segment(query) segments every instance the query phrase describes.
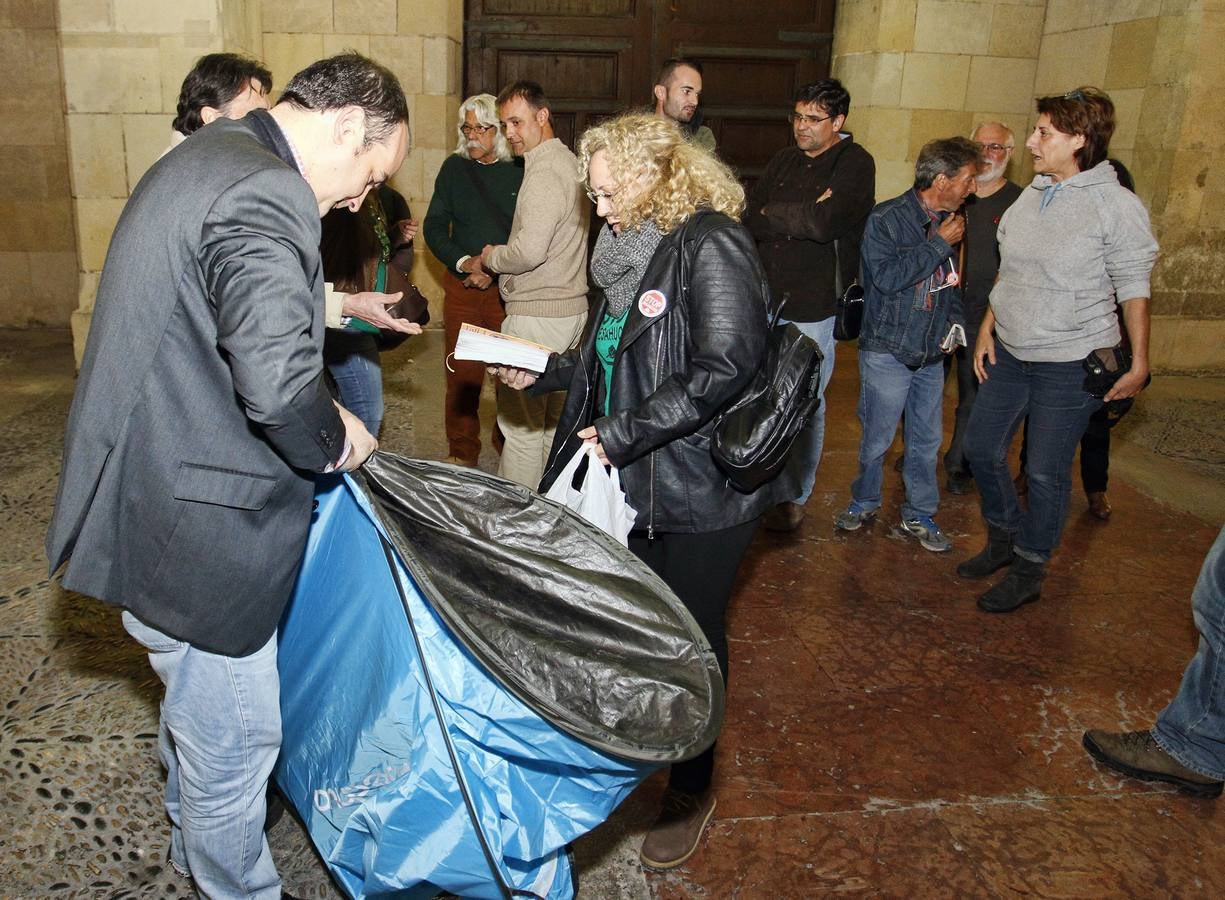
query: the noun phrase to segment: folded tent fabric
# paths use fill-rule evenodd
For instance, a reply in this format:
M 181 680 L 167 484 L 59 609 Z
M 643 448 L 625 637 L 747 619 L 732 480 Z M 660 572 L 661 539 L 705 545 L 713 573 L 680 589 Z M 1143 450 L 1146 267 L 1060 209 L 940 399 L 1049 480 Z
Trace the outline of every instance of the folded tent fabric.
M 353 478 L 323 484 L 297 590 L 282 624 L 280 655 L 284 742 L 276 777 L 339 882 L 351 896 L 431 896 L 437 888 L 465 897 L 503 897 L 509 889 L 551 899 L 572 896 L 566 845 L 604 820 L 657 763 L 698 753 L 712 740 L 722 713 L 721 678 L 699 631 L 672 594 L 626 549 L 559 506 L 491 475 L 377 454 L 361 487 Z M 676 714 L 684 735 L 679 738 L 668 728 L 667 717 Z M 407 618 L 411 615 L 425 660 L 419 654 Z M 439 706 L 430 699 L 427 671 Z

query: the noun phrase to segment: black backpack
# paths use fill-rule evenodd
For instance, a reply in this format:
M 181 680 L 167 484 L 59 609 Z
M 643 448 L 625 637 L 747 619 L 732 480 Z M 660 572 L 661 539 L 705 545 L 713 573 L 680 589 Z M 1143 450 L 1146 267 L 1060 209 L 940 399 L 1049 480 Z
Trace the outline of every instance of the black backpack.
M 820 405 L 820 373 L 823 356 L 817 344 L 793 323 L 778 325 L 786 300 L 786 295 L 770 316 L 765 354 L 754 378 L 737 399 L 715 417 L 710 446 L 712 458 L 734 488 L 745 493 L 751 493 L 778 475 L 783 469 L 796 438 Z M 679 274 L 683 292 L 689 287 L 687 242 L 683 235 L 679 243 Z M 693 216 L 685 226 L 687 231 L 699 216 Z M 768 286 L 762 281 L 763 295 L 769 296 Z
M 718 416 L 712 433 L 711 452 L 713 459 L 735 488 L 748 494 L 775 477 L 783 468 L 796 438 L 820 405 L 820 378 L 823 356 L 817 344 L 793 323 L 779 325 L 778 321 L 786 298 L 772 314 L 764 359 L 755 377 L 743 394 Z

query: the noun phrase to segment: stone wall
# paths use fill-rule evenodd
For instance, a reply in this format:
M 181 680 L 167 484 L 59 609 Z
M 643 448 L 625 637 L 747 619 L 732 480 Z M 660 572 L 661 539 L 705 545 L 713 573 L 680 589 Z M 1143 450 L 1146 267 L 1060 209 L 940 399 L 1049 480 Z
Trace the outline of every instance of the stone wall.
M 66 325 L 77 298 L 77 247 L 74 233 L 60 57 L 57 37 L 55 0 L 9 0 L 0 5 L 0 59 L 4 60 L 5 75 L 0 81 L 0 181 L 5 187 L 0 203 L 0 326 Z
M 1152 363 L 1159 370 L 1225 372 L 1225 173 L 1225 97 L 1219 89 L 1225 78 L 1219 47 L 1225 46 L 1225 2 L 1215 0 L 839 0 L 836 13 L 833 70 L 853 94 L 849 125 L 878 161 L 877 198 L 894 197 L 910 184 L 917 151 L 930 138 L 969 133 L 977 121 L 996 118 L 1014 128 L 1018 140 L 1010 177 L 1026 184 L 1033 174 L 1023 143 L 1035 119 L 1033 98 L 1087 84 L 1105 88 L 1116 102 L 1118 125 L 1110 151 L 1130 167 L 1163 249 L 1154 275 Z
M 113 228 L 134 185 L 168 145 L 181 80 L 200 55 L 224 49 L 260 54 L 259 33 L 253 26 L 251 0 L 178 0 L 58 0 L 72 193 L 79 258 L 79 290 L 71 320 L 78 360 L 83 349 L 99 277 Z
M 352 48 L 391 68 L 399 78 L 408 99 L 411 130 L 411 150 L 403 166 L 389 183 L 407 199 L 415 219 L 422 220 L 427 210 L 437 170 L 456 144 L 455 123 L 462 87 L 463 0 L 262 0 L 263 56 L 279 89 L 298 70 L 317 59 Z M 424 240 L 417 239 L 412 279 L 437 307 L 431 313 L 435 321 L 441 322 L 442 270 L 426 248 Z
M 424 216 L 438 167 L 454 144 L 454 119 L 461 82 L 462 0 L 176 0 L 58 0 L 73 215 L 64 214 L 64 233 L 72 237 L 74 223 L 80 259 L 59 266 L 59 272 L 80 272 L 69 289 L 72 298 L 54 322 L 63 323 L 70 309 L 79 360 L 87 332 L 99 275 L 113 228 L 134 185 L 167 146 L 181 80 L 200 55 L 221 50 L 245 52 L 263 59 L 273 73 L 275 94 L 303 65 L 351 47 L 384 63 L 398 75 L 408 96 L 412 129 L 412 152 L 392 183 L 407 197 L 417 218 Z M 432 256 L 419 252 L 414 276 L 425 293 L 440 299 L 442 290 L 431 270 Z M 4 221 L 18 227 L 23 218 L 9 214 Z M 49 25 L 47 33 L 54 49 L 55 29 Z M 59 86 L 58 70 L 46 80 Z M 17 307 L 5 300 L 2 315 Z
M 901 193 L 913 182 L 913 164 L 923 144 L 934 138 L 969 134 L 978 121 L 999 120 L 1016 130 L 1019 146 L 1027 130 L 1033 85 L 1043 36 L 1044 0 L 1001 2 L 994 0 L 840 0 L 836 9 L 833 70 L 852 95 L 848 126 L 877 160 L 877 198 L 883 200 Z M 1013 177 L 1020 177 L 1024 153 L 1014 154 Z
M 1151 355 L 1155 369 L 1225 372 L 1225 138 L 1225 98 L 1221 91 L 1225 73 L 1220 50 L 1225 44 L 1225 4 L 1218 0 L 1096 0 L 1049 0 L 1034 96 L 1063 91 L 1080 84 L 1095 84 L 1107 90 L 1116 104 L 1118 125 L 1110 150 L 1133 172 L 1138 193 L 1149 208 L 1162 251 L 1153 278 L 1153 331 Z

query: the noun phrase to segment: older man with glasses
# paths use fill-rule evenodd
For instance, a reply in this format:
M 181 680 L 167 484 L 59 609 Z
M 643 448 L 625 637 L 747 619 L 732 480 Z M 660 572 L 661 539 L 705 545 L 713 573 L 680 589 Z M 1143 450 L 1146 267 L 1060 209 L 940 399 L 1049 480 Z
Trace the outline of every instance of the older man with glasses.
M 447 463 L 475 467 L 481 450 L 479 404 L 486 373 L 480 362 L 449 360 L 464 322 L 500 332 L 505 315 L 494 275 L 482 267 L 481 252 L 486 245 L 505 243 L 509 235 L 524 171 L 521 160 L 515 160 L 499 125 L 495 97 L 486 93 L 468 97 L 459 107 L 456 127 L 457 147 L 440 167 L 422 232 L 431 251 L 447 270 L 444 280 L 445 381 L 444 422 L 448 445 Z M 493 442 L 501 443 L 496 429 Z
M 946 487 L 951 493 L 966 494 L 972 490 L 973 478 L 964 456 L 964 438 L 978 387 L 978 381 L 973 371 L 974 341 L 987 308 L 989 295 L 1001 262 L 996 234 L 1001 217 L 1022 193 L 1022 188 L 1005 177 L 1016 144 L 1013 132 L 1000 122 L 984 122 L 974 130 L 971 138 L 983 147 L 975 193 L 965 199 L 964 267 L 961 288 L 968 346 L 958 349 L 954 355 L 957 371 L 958 401 L 953 435 L 944 462 L 947 478 Z

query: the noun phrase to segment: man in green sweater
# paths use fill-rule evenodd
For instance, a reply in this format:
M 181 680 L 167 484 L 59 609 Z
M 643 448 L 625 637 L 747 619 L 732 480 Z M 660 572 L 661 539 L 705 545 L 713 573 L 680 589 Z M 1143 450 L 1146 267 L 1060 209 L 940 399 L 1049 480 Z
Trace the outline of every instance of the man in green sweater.
M 587 242 L 590 208 L 579 180 L 578 161 L 572 152 L 554 135 L 548 102 L 539 83 L 520 80 L 503 89 L 497 100 L 499 118 L 513 153 L 524 158 L 525 170 L 509 237 L 504 244 L 485 246 L 481 259 L 482 266 L 499 274 L 499 290 L 507 308 L 502 333 L 519 336 L 561 352 L 577 345 L 587 319 Z M 498 385 L 498 422 L 505 440 L 498 474 L 534 489 L 539 485 L 565 398 L 564 391 L 535 396 Z
M 481 263 L 481 251 L 486 245 L 504 243 L 508 237 L 523 174 L 523 163 L 512 159 L 511 150 L 498 125 L 496 98 L 488 93 L 471 96 L 459 106 L 457 127 L 458 145 L 439 170 L 422 232 L 430 249 L 448 271 L 444 279 L 445 391 L 444 419 L 450 463 L 475 467 L 481 447 L 478 411 L 485 372 L 483 363 L 472 361 L 448 361 L 455 348 L 461 324 L 466 322 L 495 331 L 502 329 L 504 313 L 497 285 Z

